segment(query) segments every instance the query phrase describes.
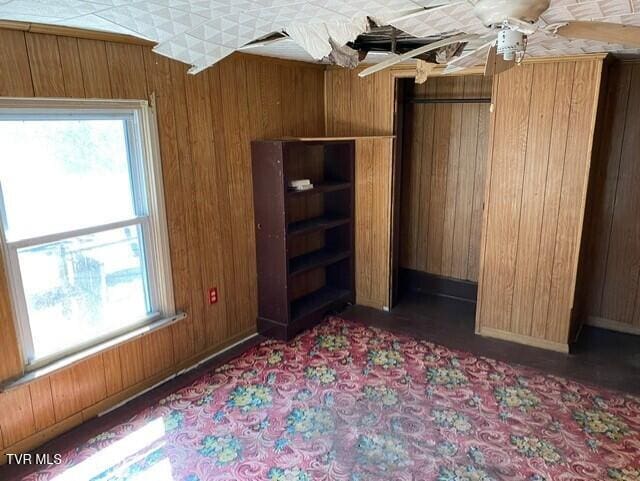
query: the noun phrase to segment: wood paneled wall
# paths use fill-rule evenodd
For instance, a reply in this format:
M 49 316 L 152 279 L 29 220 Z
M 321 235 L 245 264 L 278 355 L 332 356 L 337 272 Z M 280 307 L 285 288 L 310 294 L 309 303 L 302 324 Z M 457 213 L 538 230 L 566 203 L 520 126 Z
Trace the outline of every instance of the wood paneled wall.
M 390 293 L 388 281 L 390 274 L 389 254 L 391 249 L 391 222 L 393 155 L 393 137 L 382 138 L 356 138 L 356 196 L 355 227 L 356 249 L 355 253 L 356 265 L 356 300 L 358 304 L 381 309 L 388 309 L 390 305 Z
M 320 136 L 324 134 L 323 67 L 237 54 L 196 76 L 185 75 L 186 66 L 152 53 L 149 47 L 97 40 L 0 30 L 0 96 L 148 99 L 153 92 L 156 97 L 176 305 L 188 314 L 188 319 L 10 391 L 0 394 L 0 451 L 17 452 L 37 445 L 197 360 L 255 332 L 256 306 L 255 253 L 249 143 L 251 139 L 287 136 Z M 0 380 L 21 374 L 22 368 L 10 310 L 5 276 L 0 273 Z M 220 303 L 208 305 L 206 289 L 216 286 L 219 290 Z
M 583 315 L 588 316 L 588 322 L 608 328 L 640 334 L 640 61 L 630 62 L 614 62 L 609 69 L 603 113 L 596 136 L 596 150 L 594 156 L 594 172 L 590 195 L 586 236 L 588 244 L 584 277 L 586 283 Z
M 602 58 L 571 61 L 526 64 L 497 76 L 494 81 L 493 100 L 495 108 L 491 126 L 479 287 L 479 301 L 476 321 L 478 333 L 558 350 L 568 350 L 591 156 L 592 145 L 602 70 Z
M 394 135 L 395 82 L 394 71 L 390 69 L 362 78 L 358 77 L 359 69 L 330 68 L 325 71 L 325 92 L 326 136 L 383 136 Z
M 423 104 L 415 103 L 405 106 L 401 204 L 400 267 L 453 278 L 477 282 L 479 266 L 480 240 L 490 104 Z M 430 78 L 425 84 L 415 86 L 411 95 L 418 98 L 491 98 L 492 79 L 474 75 L 470 76 Z

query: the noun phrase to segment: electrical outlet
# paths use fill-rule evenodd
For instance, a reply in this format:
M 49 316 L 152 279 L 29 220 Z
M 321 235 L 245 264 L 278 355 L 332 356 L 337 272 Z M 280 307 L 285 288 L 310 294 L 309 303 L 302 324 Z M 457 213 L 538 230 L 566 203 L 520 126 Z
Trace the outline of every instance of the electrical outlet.
M 209 299 L 209 304 L 213 305 L 217 303 L 218 301 L 218 292 L 217 287 L 214 287 L 209 289 L 208 293 Z

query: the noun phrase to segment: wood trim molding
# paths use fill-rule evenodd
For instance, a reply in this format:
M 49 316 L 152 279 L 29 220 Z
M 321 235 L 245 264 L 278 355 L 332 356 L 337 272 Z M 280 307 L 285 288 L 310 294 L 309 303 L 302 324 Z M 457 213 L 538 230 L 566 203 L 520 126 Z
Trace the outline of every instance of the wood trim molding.
M 497 329 L 480 326 L 476 331 L 478 335 L 505 341 L 513 342 L 529 346 L 553 351 L 568 354 L 569 352 L 569 345 L 555 342 L 543 339 L 535 338 L 530 336 L 522 335 Z
M 635 335 L 640 335 L 640 326 L 631 325 L 629 324 L 600 317 L 593 316 L 589 316 L 586 321 L 586 325 L 623 333 Z
M 136 37 L 131 35 L 108 32 L 55 25 L 24 22 L 16 21 L 0 20 L 0 30 L 14 30 L 38 34 L 46 34 L 88 40 L 93 40 L 151 47 L 157 46 L 156 42 Z M 327 64 L 307 62 L 289 59 L 284 59 L 253 54 L 246 52 L 237 51 L 232 55 L 239 56 L 248 56 L 254 60 L 259 60 L 273 64 L 296 66 L 321 70 L 326 70 Z
M 604 59 L 610 54 L 606 53 L 594 53 L 589 54 L 562 56 L 555 56 L 528 58 L 523 62 L 524 64 L 547 63 L 563 62 L 590 61 Z M 388 69 L 394 79 L 399 78 L 408 78 L 415 77 L 416 73 L 416 65 L 407 63 L 394 66 Z M 484 66 L 477 66 L 446 74 L 448 77 L 472 75 L 484 75 Z M 444 76 L 445 66 L 440 66 L 433 69 L 429 76 Z M 326 70 L 333 70 L 343 68 L 333 65 L 327 65 Z M 355 68 L 356 71 L 363 70 L 366 66 Z
M 266 62 L 273 65 L 274 64 L 288 66 L 296 66 L 304 68 L 310 68 L 323 71 L 327 69 L 327 64 L 302 61 L 300 60 L 286 59 L 262 55 L 252 54 L 246 51 L 236 51 L 232 56 L 245 56 L 258 61 Z
M 18 30 L 26 32 L 78 38 L 131 44 L 147 46 L 155 46 L 156 42 L 151 41 L 129 35 L 95 30 L 91 30 L 65 26 L 14 21 L 0 20 L 0 29 L 14 30 Z
M 284 140 L 309 141 L 309 142 L 320 141 L 338 141 L 359 140 L 382 139 L 395 139 L 395 135 L 389 135 L 387 136 L 351 136 L 329 137 L 284 137 Z

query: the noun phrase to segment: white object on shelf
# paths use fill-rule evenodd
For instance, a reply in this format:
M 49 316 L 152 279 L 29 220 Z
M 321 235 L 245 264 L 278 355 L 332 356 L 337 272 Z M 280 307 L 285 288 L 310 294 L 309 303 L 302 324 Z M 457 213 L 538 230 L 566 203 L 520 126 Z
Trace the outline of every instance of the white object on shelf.
M 296 187 L 293 188 L 293 190 L 298 191 L 303 191 L 310 190 L 314 188 L 313 184 L 307 184 L 303 185 L 300 185 Z
M 289 181 L 289 187 L 293 188 L 297 188 L 301 186 L 305 186 L 312 185 L 310 179 L 301 179 L 297 180 L 293 180 Z

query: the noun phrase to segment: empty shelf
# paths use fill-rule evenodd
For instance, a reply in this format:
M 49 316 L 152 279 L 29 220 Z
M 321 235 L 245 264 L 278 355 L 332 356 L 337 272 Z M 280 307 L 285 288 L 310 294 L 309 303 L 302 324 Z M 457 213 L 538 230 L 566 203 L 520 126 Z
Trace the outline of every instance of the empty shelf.
M 292 258 L 289 263 L 289 275 L 296 275 L 313 269 L 331 264 L 347 258 L 351 255 L 351 251 L 347 250 L 333 249 L 322 249 Z
M 291 320 L 295 321 L 315 312 L 324 309 L 328 309 L 332 304 L 340 302 L 346 302 L 350 295 L 350 290 L 341 289 L 325 286 L 315 291 L 296 300 L 291 303 Z
M 346 217 L 333 217 L 324 216 L 320 217 L 309 219 L 289 224 L 287 231 L 290 236 L 305 234 L 321 230 L 331 229 L 331 228 L 346 224 L 350 222 L 350 218 Z

